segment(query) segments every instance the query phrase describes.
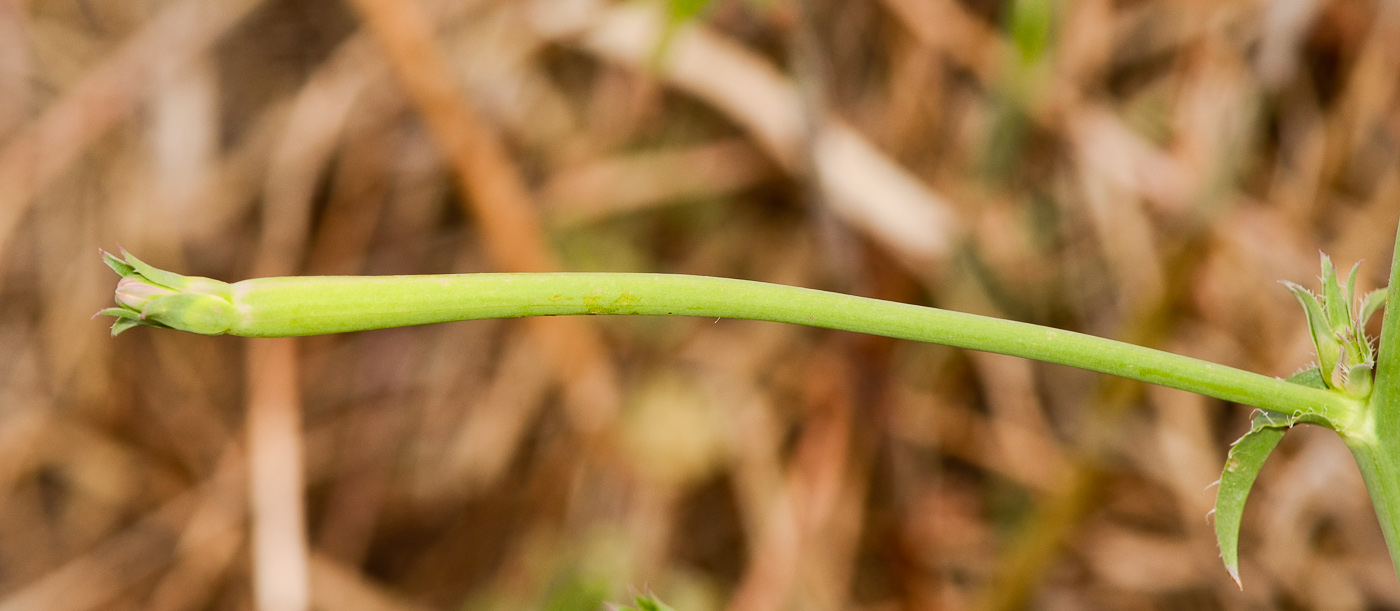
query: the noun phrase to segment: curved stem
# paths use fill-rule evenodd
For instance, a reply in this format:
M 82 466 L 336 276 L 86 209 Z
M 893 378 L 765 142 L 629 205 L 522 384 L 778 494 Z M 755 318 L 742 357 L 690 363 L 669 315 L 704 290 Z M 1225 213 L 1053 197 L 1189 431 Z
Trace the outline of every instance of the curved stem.
M 1378 350 L 1374 388 L 1365 412 L 1368 429 L 1366 438 L 1347 440 L 1357 461 L 1383 530 L 1395 570 L 1400 577 L 1400 232 L 1397 232 L 1397 245 L 1393 257 L 1385 311 Z
M 764 320 L 859 332 L 1006 354 L 1077 367 L 1190 391 L 1230 401 L 1288 413 L 1304 412 L 1339 422 L 1349 421 L 1359 408 L 1358 403 L 1337 393 L 1315 389 L 1209 362 L 1088 335 L 1007 320 L 808 289 L 750 281 L 682 275 L 611 273 L 542 273 L 375 277 L 292 277 L 253 279 L 233 284 L 234 302 L 241 318 L 228 333 L 258 337 L 310 335 L 462 320 L 550 315 L 671 315 Z

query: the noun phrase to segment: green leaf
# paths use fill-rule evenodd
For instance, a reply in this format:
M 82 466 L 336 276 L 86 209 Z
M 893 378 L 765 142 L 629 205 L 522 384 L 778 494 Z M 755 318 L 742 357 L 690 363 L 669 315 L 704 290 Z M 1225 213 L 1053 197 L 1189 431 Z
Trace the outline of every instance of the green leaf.
M 1214 511 L 1217 540 L 1225 567 L 1238 586 L 1241 586 L 1238 564 L 1238 539 L 1245 503 L 1252 487 L 1265 461 L 1285 434 L 1287 428 L 1299 423 L 1298 417 L 1261 409 L 1255 414 L 1250 431 L 1240 438 L 1231 448 L 1221 477 Z
M 1322 279 L 1323 303 L 1328 325 L 1333 333 L 1341 332 L 1350 326 L 1350 311 L 1352 303 L 1340 283 L 1334 265 L 1327 255 L 1321 254 L 1322 268 Z
M 1353 306 L 1355 299 L 1355 295 L 1356 283 L 1361 263 L 1359 261 L 1354 264 L 1349 272 L 1347 281 L 1344 290 L 1346 298 L 1345 304 L 1349 309 Z M 1347 318 L 1350 320 L 1350 316 Z
M 1372 348 L 1364 330 L 1358 327 L 1353 327 L 1340 334 L 1339 338 L 1342 342 L 1345 353 L 1342 362 L 1342 367 L 1348 371 L 1360 365 L 1371 366 L 1374 362 Z
M 1314 366 L 1289 376 L 1286 381 L 1292 383 L 1318 389 L 1327 390 L 1328 388 L 1319 368 Z
M 1365 333 L 1364 324 L 1353 317 L 1355 304 L 1355 292 L 1356 282 L 1360 266 L 1359 262 L 1352 266 L 1344 289 L 1346 302 L 1344 307 L 1346 319 L 1345 341 L 1349 359 L 1346 364 L 1349 370 L 1359 365 L 1370 365 L 1373 361 L 1373 355 L 1369 341 Z M 1339 322 L 1334 319 L 1334 323 Z
M 1284 282 L 1285 286 L 1291 290 L 1304 309 L 1319 361 L 1319 365 L 1324 383 L 1333 388 L 1334 382 L 1331 376 L 1340 360 L 1341 345 L 1334 335 L 1324 313 L 1323 306 L 1316 296 L 1303 287 L 1291 282 Z M 1325 259 L 1324 270 L 1330 268 L 1330 262 Z M 1332 278 L 1335 282 L 1335 273 Z
M 1386 289 L 1378 289 L 1368 293 L 1363 298 L 1363 303 L 1358 321 L 1358 326 L 1364 327 L 1374 313 L 1384 307 L 1387 297 L 1387 293 Z

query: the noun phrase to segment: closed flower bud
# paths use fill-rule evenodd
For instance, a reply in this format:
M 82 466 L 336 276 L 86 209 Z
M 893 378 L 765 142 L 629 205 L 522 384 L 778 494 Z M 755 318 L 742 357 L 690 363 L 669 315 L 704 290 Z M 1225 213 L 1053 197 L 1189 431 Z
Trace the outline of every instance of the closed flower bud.
M 201 334 L 221 334 L 227 332 L 237 320 L 238 314 L 232 300 L 232 289 L 229 284 L 207 278 L 189 277 L 153 268 L 123 250 L 123 259 L 104 252 L 103 256 L 108 265 L 122 276 L 115 293 L 115 301 L 119 307 L 102 310 L 99 314 L 117 317 L 112 329 L 113 336 L 137 325 L 165 327 Z
M 115 300 L 118 305 L 140 312 L 144 309 L 151 300 L 161 297 L 175 295 L 176 291 L 172 289 L 156 285 L 138 274 L 122 278 L 118 283 L 115 294 Z

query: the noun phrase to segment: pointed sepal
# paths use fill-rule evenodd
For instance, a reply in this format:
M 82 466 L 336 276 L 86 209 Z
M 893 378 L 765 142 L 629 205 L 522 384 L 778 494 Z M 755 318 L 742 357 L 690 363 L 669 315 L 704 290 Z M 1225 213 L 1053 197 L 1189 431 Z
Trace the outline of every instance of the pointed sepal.
M 126 277 L 135 273 L 135 268 L 120 258 L 105 250 L 99 248 L 99 252 L 105 264 L 107 265 L 122 277 Z
M 127 330 L 144 324 L 140 319 L 134 318 L 123 317 L 117 319 L 113 324 L 111 328 L 111 336 L 115 337 Z
M 159 286 L 178 291 L 186 289 L 190 283 L 188 277 L 156 268 L 140 260 L 123 248 L 121 251 L 126 263 L 134 269 L 136 274 Z
M 106 308 L 96 313 L 91 317 L 95 319 L 100 316 L 114 316 L 120 318 L 140 318 L 140 313 L 128 309 L 117 307 L 112 308 Z
M 172 328 L 202 334 L 219 334 L 227 332 L 238 320 L 239 314 L 233 303 L 233 288 L 230 284 L 203 277 L 185 276 L 152 267 L 123 249 L 121 258 L 106 251 L 99 251 L 105 263 L 122 277 L 117 286 L 114 297 L 119 307 L 105 309 L 96 314 L 117 317 L 111 330 L 114 336 L 138 325 Z

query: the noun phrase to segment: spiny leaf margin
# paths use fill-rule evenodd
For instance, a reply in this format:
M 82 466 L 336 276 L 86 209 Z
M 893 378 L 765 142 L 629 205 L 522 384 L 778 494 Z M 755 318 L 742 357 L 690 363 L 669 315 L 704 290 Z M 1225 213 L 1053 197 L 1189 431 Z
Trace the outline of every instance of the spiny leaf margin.
M 1232 445 L 1220 479 L 1215 506 L 1213 511 L 1217 541 L 1223 563 L 1238 587 L 1242 587 L 1238 564 L 1238 540 L 1245 504 L 1249 494 L 1267 458 L 1277 446 L 1288 429 L 1300 423 L 1315 420 L 1299 414 L 1288 414 L 1267 410 L 1258 410 L 1253 417 L 1250 430 Z M 1327 387 L 1319 367 L 1310 367 L 1291 376 L 1288 382 L 1320 389 Z

